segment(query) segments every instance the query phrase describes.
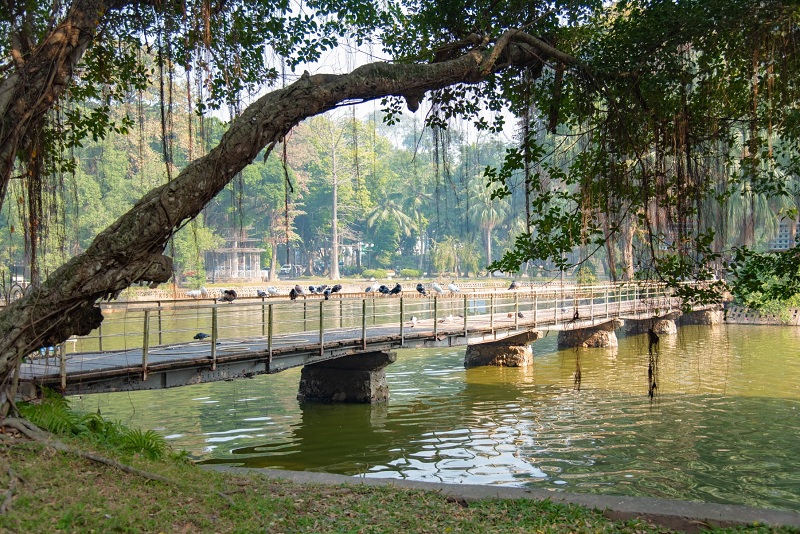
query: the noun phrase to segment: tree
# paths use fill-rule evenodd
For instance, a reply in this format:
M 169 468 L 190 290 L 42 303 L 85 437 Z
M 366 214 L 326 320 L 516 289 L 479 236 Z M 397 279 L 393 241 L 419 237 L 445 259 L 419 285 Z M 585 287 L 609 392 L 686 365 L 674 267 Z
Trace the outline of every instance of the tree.
M 379 10 L 378 4 L 356 2 L 316 3 L 314 16 L 279 2 L 169 3 L 138 1 L 73 0 L 67 8 L 3 3 L 0 24 L 11 38 L 2 52 L 12 60 L 0 84 L 0 195 L 4 199 L 15 164 L 25 167 L 32 229 L 43 221 L 37 200 L 48 145 L 43 126 L 48 112 L 69 87 L 71 98 L 96 103 L 90 112 L 70 117 L 71 131 L 100 136 L 127 125 L 108 120 L 109 105 L 147 77 L 136 57 L 143 36 L 150 36 L 162 82 L 176 61 L 188 72 L 196 65 L 208 70 L 202 107 L 229 107 L 233 118 L 217 146 L 144 196 L 74 257 L 0 314 L 0 383 L 8 385 L 18 362 L 30 351 L 97 328 L 103 318 L 96 302 L 114 296 L 133 283 L 164 283 L 172 274 L 172 260 L 163 253 L 172 234 L 195 218 L 207 203 L 262 152 L 270 153 L 300 121 L 347 103 L 384 98 L 395 115 L 403 101 L 412 112 L 428 94 L 435 110 L 428 121 L 441 130 L 451 116 L 471 117 L 481 129 L 498 130 L 502 115 L 492 125 L 481 114 L 481 108 L 521 110 L 521 95 L 534 95 L 548 130 L 555 134 L 562 125 L 586 125 L 587 149 L 571 162 L 546 162 L 535 136 L 526 136 L 520 151 L 509 153 L 503 170 L 494 176 L 502 186 L 529 158 L 518 155 L 541 153 L 543 164 L 562 186 L 548 190 L 541 179 L 530 179 L 536 232 L 518 235 L 514 249 L 493 267 L 510 272 L 531 258 L 559 258 L 577 242 L 597 241 L 602 234 L 595 218 L 611 195 L 633 213 L 641 211 L 652 249 L 655 237 L 673 232 L 679 239 L 678 255 L 691 248 L 692 258 L 702 262 L 714 256 L 699 214 L 713 187 L 701 166 L 730 136 L 732 121 L 748 124 L 745 178 L 758 190 L 786 194 L 758 162 L 777 159 L 772 147 L 796 147 L 799 56 L 796 52 L 799 8 L 791 2 L 690 0 L 682 2 L 621 2 L 612 9 L 590 0 L 555 9 L 545 2 L 512 2 L 499 11 L 493 3 L 405 1 L 401 9 Z M 316 57 L 346 32 L 362 42 L 375 27 L 381 28 L 385 48 L 402 62 L 367 64 L 343 75 L 311 74 L 261 97 L 241 111 L 241 97 L 264 79 L 277 80 L 278 69 L 263 62 L 262 46 L 269 44 L 290 66 Z M 656 204 L 669 214 L 666 226 L 647 219 Z M 788 152 L 781 163 L 794 173 L 800 166 L 800 156 Z M 666 269 L 691 265 L 651 254 Z M 79 82 L 72 83 L 77 64 L 88 50 Z M 100 32 L 118 37 L 115 41 L 92 40 Z M 771 147 L 762 131 L 782 139 Z

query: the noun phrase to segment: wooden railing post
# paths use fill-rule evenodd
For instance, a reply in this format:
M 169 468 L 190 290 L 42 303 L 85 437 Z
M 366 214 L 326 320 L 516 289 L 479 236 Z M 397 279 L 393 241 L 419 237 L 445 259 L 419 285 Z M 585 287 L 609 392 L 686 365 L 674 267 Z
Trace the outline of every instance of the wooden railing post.
M 464 295 L 463 316 L 464 314 L 464 332 L 465 342 L 467 337 L 468 331 L 468 311 L 469 313 L 468 304 L 468 300 L 467 295 Z
M 605 302 L 605 317 L 609 319 L 609 288 L 607 287 L 606 286 L 604 294 Z
M 319 336 L 320 356 L 324 355 L 324 312 L 323 314 L 324 308 L 324 300 L 321 299 L 319 309 Z
M 367 310 L 367 303 L 366 299 L 362 299 L 362 325 L 361 323 L 362 331 L 362 350 L 366 350 L 367 343 L 366 334 L 366 328 L 367 320 L 366 316 Z
M 102 327 L 102 323 L 101 323 L 98 328 L 98 349 L 101 353 L 103 350 L 103 338 Z
M 147 381 L 147 368 L 148 362 L 149 340 L 150 328 L 149 330 L 150 314 L 150 310 L 145 310 L 144 313 L 143 338 L 142 347 L 142 380 Z
M 216 304 L 212 309 L 212 315 L 211 338 L 211 370 L 214 371 L 216 370 L 217 358 L 217 351 L 218 327 L 218 310 Z
M 57 350 L 59 351 L 60 363 L 59 361 L 60 369 L 61 387 L 62 391 L 66 391 L 67 382 L 66 367 L 66 343 L 64 342 L 59 345 Z
M 494 334 L 494 312 L 495 308 L 494 301 L 494 294 L 493 292 L 490 296 L 490 330 L 491 334 Z
M 533 296 L 533 322 L 534 322 L 533 326 L 536 327 L 537 325 L 538 302 L 538 293 L 534 293 Z
M 343 329 L 343 299 L 339 299 L 339 327 Z
M 594 323 L 594 288 L 592 285 L 590 288 L 590 315 L 593 325 Z
M 519 304 L 518 295 L 519 294 L 515 293 L 514 298 L 514 321 L 515 329 L 518 329 L 519 325 L 519 320 L 518 322 L 519 314 Z
M 436 338 L 438 333 L 438 322 L 437 318 L 438 312 L 438 296 L 434 295 L 433 300 L 433 322 L 434 334 L 434 338 Z
M 266 335 L 266 330 L 267 326 L 266 325 L 267 321 L 266 312 L 266 308 L 267 306 L 264 301 L 264 297 L 262 297 L 261 315 L 262 325 L 261 323 L 262 329 L 262 336 Z M 270 304 L 270 308 L 271 310 L 271 306 Z
M 404 297 L 400 296 L 400 346 L 402 347 L 404 344 Z
M 268 304 L 268 328 L 267 332 L 268 350 L 268 362 L 269 366 L 271 366 L 273 354 L 274 319 L 273 308 L 273 304 Z
M 161 345 L 163 344 L 163 340 L 162 317 L 162 305 L 160 299 L 157 303 L 158 327 L 158 344 Z

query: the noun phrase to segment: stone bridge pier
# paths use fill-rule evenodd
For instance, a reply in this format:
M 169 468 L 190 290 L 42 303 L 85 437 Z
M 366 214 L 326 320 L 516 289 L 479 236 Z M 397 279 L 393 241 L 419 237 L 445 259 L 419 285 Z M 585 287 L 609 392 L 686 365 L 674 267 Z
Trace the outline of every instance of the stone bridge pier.
M 485 366 L 514 367 L 523 367 L 533 364 L 533 354 L 531 343 L 536 340 L 541 338 L 541 332 L 533 330 L 505 338 L 501 340 L 474 344 L 467 347 L 464 364 L 466 368 Z
M 599 324 L 559 331 L 557 343 L 559 349 L 573 348 L 577 347 L 596 348 L 618 347 L 618 340 L 614 331 L 626 324 L 623 320 L 615 318 L 609 321 Z
M 646 334 L 651 328 L 656 335 L 668 335 L 677 333 L 677 322 L 681 316 L 681 312 L 673 312 L 660 316 L 656 316 L 645 319 L 625 319 L 625 331 L 627 335 L 631 335 Z
M 396 353 L 378 351 L 351 355 L 307 365 L 302 370 L 297 399 L 303 402 L 334 402 L 357 403 L 375 403 L 387 401 L 389 397 L 389 390 L 386 380 L 385 368 L 396 360 Z

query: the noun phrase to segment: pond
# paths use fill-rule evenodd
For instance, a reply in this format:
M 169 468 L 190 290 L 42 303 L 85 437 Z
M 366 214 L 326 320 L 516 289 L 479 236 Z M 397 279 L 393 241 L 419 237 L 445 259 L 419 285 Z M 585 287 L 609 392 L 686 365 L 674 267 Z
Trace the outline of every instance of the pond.
M 156 391 L 94 395 L 72 398 L 73 406 L 143 429 L 156 429 L 177 449 L 185 449 L 198 461 L 264 468 L 318 471 L 368 477 L 400 478 L 457 483 L 492 484 L 594 493 L 646 496 L 800 510 L 800 328 L 724 325 L 713 327 L 682 327 L 676 336 L 662 336 L 654 355 L 649 356 L 646 336 L 621 337 L 619 349 L 556 350 L 555 333 L 534 343 L 535 363 L 531 368 L 463 368 L 464 349 L 404 350 L 386 371 L 392 398 L 383 405 L 300 405 L 296 399 L 299 368 L 275 375 Z

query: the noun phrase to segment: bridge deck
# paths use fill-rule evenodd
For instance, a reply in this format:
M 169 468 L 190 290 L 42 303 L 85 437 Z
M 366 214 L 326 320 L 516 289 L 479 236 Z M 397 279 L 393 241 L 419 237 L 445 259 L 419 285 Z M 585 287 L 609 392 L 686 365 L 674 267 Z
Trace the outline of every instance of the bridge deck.
M 196 304 L 190 308 L 194 313 L 212 314 L 211 337 L 205 340 L 149 346 L 148 339 L 154 333 L 146 332 L 140 346 L 118 350 L 100 350 L 69 353 L 62 347 L 56 357 L 32 359 L 22 364 L 19 375 L 22 381 L 50 387 L 71 394 L 160 388 L 279 372 L 291 368 L 360 352 L 422 347 L 455 346 L 497 340 L 531 330 L 577 329 L 605 322 L 612 318 L 646 318 L 680 308 L 678 300 L 666 294 L 665 288 L 636 286 L 632 289 L 612 286 L 603 288 L 573 288 L 567 293 L 508 292 L 437 298 L 369 299 L 344 297 L 338 302 L 311 302 L 318 315 L 309 318 L 304 307 L 302 329 L 273 335 L 275 319 L 296 313 L 298 303 L 269 303 L 259 302 L 212 305 Z M 217 334 L 217 314 L 234 309 L 238 305 L 236 318 L 259 316 L 263 319 L 269 305 L 269 334 L 266 321 L 261 323 L 263 335 L 225 337 Z M 367 326 L 367 304 L 375 305 L 375 301 L 388 309 L 378 320 L 374 314 L 369 319 L 383 323 Z M 340 327 L 326 326 L 323 311 L 337 306 Z M 363 315 L 348 318 L 343 311 L 346 304 L 360 309 Z M 144 330 L 152 323 L 146 308 Z M 421 317 L 411 323 L 412 312 Z

